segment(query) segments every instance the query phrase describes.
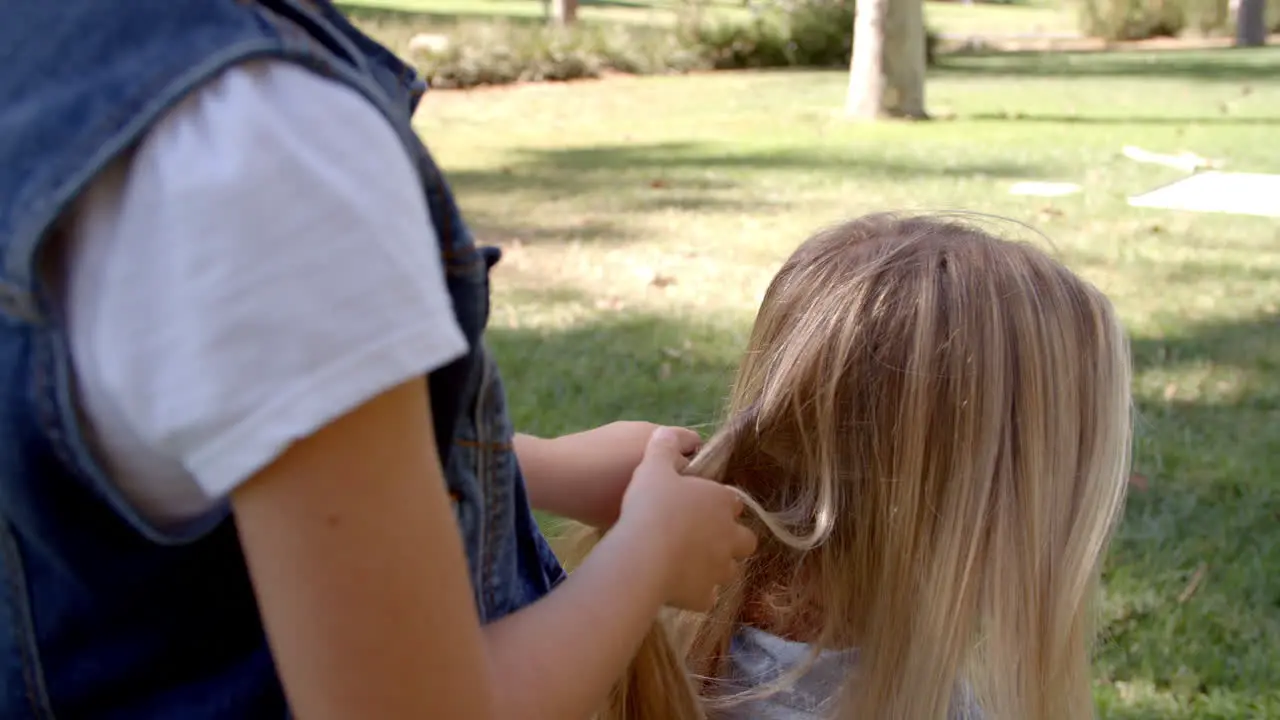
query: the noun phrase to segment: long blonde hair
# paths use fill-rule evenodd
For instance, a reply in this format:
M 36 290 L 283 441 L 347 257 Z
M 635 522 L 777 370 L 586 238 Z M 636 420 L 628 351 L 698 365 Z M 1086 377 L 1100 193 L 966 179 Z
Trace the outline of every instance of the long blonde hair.
M 988 720 L 1082 720 L 1093 717 L 1089 663 L 1093 608 L 1101 560 L 1123 503 L 1131 433 L 1130 369 L 1127 338 L 1107 297 L 1031 245 L 1004 241 L 958 219 L 875 215 L 822 232 L 804 243 L 782 267 L 767 291 L 730 398 L 726 422 L 695 459 L 688 472 L 738 487 L 766 511 L 752 520 L 761 534 L 760 548 L 708 615 L 672 615 L 656 626 L 597 720 L 701 720 L 742 699 L 724 689 L 729 644 L 736 628 L 747 624 L 827 650 L 857 647 L 859 660 L 843 687 L 836 718 L 934 720 L 947 717 L 957 687 L 969 687 Z M 595 539 L 589 532 L 572 539 L 567 555 L 584 555 Z

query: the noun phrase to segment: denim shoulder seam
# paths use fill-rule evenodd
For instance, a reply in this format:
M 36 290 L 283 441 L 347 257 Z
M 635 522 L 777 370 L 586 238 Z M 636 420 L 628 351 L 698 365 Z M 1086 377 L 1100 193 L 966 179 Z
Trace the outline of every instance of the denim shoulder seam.
M 25 215 L 25 222 L 16 228 L 4 262 L 5 278 L 14 283 L 29 297 L 26 321 L 41 323 L 48 308 L 47 299 L 36 297 L 36 259 L 42 243 L 59 216 L 85 186 L 111 162 L 139 139 L 170 109 L 212 78 L 230 68 L 257 59 L 277 59 L 294 62 L 346 84 L 359 92 L 393 124 L 404 142 L 408 141 L 390 105 L 373 81 L 335 57 L 325 57 L 312 50 L 283 43 L 277 38 L 241 43 L 209 57 L 202 63 L 175 77 L 166 78 L 163 91 L 157 93 L 120 128 L 86 135 L 97 151 L 84 150 L 89 160 L 80 164 L 70 176 L 53 182 L 46 192 L 36 192 L 37 197 L 46 198 L 43 204 Z M 104 134 L 111 138 L 104 143 L 99 140 Z M 66 156 L 75 157 L 76 152 L 68 152 Z

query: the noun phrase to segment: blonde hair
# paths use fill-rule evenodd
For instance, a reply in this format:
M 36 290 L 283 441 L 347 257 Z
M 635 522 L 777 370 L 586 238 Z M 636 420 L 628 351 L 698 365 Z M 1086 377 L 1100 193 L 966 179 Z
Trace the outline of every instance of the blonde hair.
M 736 628 L 748 624 L 823 649 L 858 648 L 858 661 L 844 685 L 835 717 L 925 720 L 946 718 L 958 687 L 968 688 L 989 720 L 1081 720 L 1093 717 L 1089 662 L 1093 609 L 1102 557 L 1122 507 L 1131 436 L 1130 371 L 1127 338 L 1107 297 L 1031 245 L 1004 241 L 958 219 L 875 215 L 822 232 L 804 243 L 781 268 L 767 291 L 730 398 L 726 422 L 695 459 L 687 472 L 736 486 L 756 502 L 760 547 L 707 615 L 673 614 L 655 628 L 597 720 L 702 720 L 743 699 L 725 689 L 729 642 Z M 573 538 L 568 554 L 582 556 L 595 540 L 590 532 Z M 796 680 L 801 668 L 755 694 L 766 694 Z

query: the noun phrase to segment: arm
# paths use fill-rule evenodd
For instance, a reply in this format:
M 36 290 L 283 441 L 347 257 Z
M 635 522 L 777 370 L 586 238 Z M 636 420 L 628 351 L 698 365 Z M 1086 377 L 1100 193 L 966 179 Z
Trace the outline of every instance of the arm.
M 677 478 L 673 463 L 653 468 L 656 491 L 677 514 L 699 512 L 659 545 L 621 534 L 606 559 L 541 603 L 484 632 L 479 625 L 461 546 L 434 445 L 425 375 L 465 349 L 465 339 L 452 318 L 418 180 L 395 132 L 360 97 L 288 63 L 279 63 L 265 72 L 226 73 L 204 100 L 165 120 L 172 132 L 153 131 L 122 185 L 104 196 L 110 241 L 100 259 L 115 258 L 109 292 L 98 287 L 84 307 L 119 324 L 91 326 L 90 337 L 122 338 L 103 371 L 105 385 L 153 454 L 182 464 L 209 498 L 230 497 L 263 622 L 294 716 L 303 720 L 477 720 L 526 718 L 526 704 L 554 720 L 583 717 L 606 692 L 641 616 L 652 616 L 653 596 L 673 601 L 696 594 L 699 585 L 672 577 L 690 567 L 728 565 L 729 552 L 715 543 L 734 529 L 732 521 L 708 522 L 729 503 L 692 479 Z M 606 607 L 619 613 L 598 627 L 576 628 L 564 669 L 533 676 L 522 668 L 562 642 L 570 614 Z M 633 524 L 644 531 L 671 517 L 651 509 Z M 217 157 L 216 173 L 192 172 L 190 160 Z M 671 564 L 677 544 L 689 548 L 679 569 Z M 616 567 L 636 567 L 622 578 Z
M 297 444 L 232 494 L 235 514 L 273 652 L 295 716 L 302 720 L 353 720 L 357 718 L 401 718 L 561 720 L 587 719 L 603 702 L 614 680 L 621 675 L 664 600 L 672 595 L 670 563 L 682 541 L 655 541 L 653 534 L 672 503 L 668 499 L 640 505 L 635 522 L 618 524 L 574 575 L 547 598 L 481 630 L 469 590 L 464 556 L 433 444 L 425 382 L 413 381 L 384 393 Z M 733 517 L 719 517 L 731 498 L 713 483 L 675 478 L 672 467 L 654 471 L 664 486 L 658 493 L 682 492 L 686 509 L 712 521 L 701 522 L 722 538 Z M 698 539 L 700 549 L 716 541 Z M 680 458 L 674 444 L 669 456 Z
M 501 716 L 533 720 L 573 720 L 587 718 L 601 708 L 614 682 L 621 677 L 663 604 L 703 612 L 713 605 L 716 587 L 737 574 L 737 562 L 755 551 L 755 535 L 736 522 L 743 505 L 733 492 L 717 482 L 681 475 L 698 440 L 696 433 L 672 427 L 650 432 L 646 423 L 616 423 L 589 432 L 594 438 L 611 428 L 617 441 L 633 430 L 645 430 L 636 460 L 626 465 L 630 480 L 613 512 L 622 516 L 567 581 L 543 601 L 488 626 L 486 633 L 495 670 L 505 683 L 499 687 Z M 620 454 L 617 447 L 607 454 Z
M 664 564 L 649 537 L 640 537 L 627 525 L 607 534 L 582 565 L 548 597 L 485 628 L 494 674 L 500 678 L 497 717 L 525 720 L 585 720 L 602 707 L 615 681 L 623 674 L 663 604 Z
M 358 718 L 432 718 L 468 720 L 514 717 L 495 711 L 491 668 L 469 586 L 466 561 L 436 455 L 424 381 L 418 380 L 399 386 L 370 401 L 296 444 L 233 493 L 233 508 L 273 654 L 293 712 L 299 720 L 354 720 Z
M 599 465 L 590 445 L 577 442 L 583 433 L 552 439 L 545 439 L 523 434 L 516 434 L 514 446 L 523 473 L 531 504 L 535 508 L 597 527 L 606 527 L 616 521 L 621 494 L 626 485 L 613 482 L 592 468 Z M 638 452 L 626 474 L 627 480 L 640 459 Z
M 518 433 L 515 439 L 515 449 L 523 472 L 531 503 L 536 508 L 600 528 L 612 526 L 617 520 L 621 500 L 634 472 L 642 459 L 650 437 L 658 426 L 647 422 L 622 421 L 552 439 L 544 439 Z M 701 439 L 693 430 L 679 430 L 678 434 L 682 453 L 689 455 L 696 451 Z

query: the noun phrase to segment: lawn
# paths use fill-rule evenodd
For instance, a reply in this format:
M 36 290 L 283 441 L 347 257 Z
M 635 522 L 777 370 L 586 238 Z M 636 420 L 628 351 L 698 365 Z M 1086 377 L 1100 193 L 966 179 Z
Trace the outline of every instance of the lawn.
M 522 430 L 552 434 L 628 417 L 711 428 L 763 289 L 780 262 L 809 232 L 844 217 L 875 210 L 975 209 L 1032 224 L 1048 236 L 1060 258 L 1111 294 L 1133 334 L 1139 412 L 1135 487 L 1107 569 L 1098 697 L 1106 718 L 1280 718 L 1280 230 L 1275 220 L 1131 209 L 1124 198 L 1176 178 L 1176 172 L 1126 161 L 1118 150 L 1130 143 L 1161 151 L 1189 150 L 1226 160 L 1232 169 L 1279 172 L 1280 50 L 1204 53 L 953 58 L 930 79 L 930 106 L 954 117 L 934 123 L 864 126 L 847 123 L 838 115 L 846 78 L 838 73 L 728 73 L 428 94 L 417 121 L 421 133 L 449 171 L 462 205 L 481 239 L 506 248 L 497 274 L 490 340 L 504 367 L 515 420 Z M 1084 193 L 1056 200 L 1010 196 L 1011 182 L 1037 179 L 1080 182 Z M 1007 233 L 1028 238 L 1029 232 L 1005 223 Z
M 1072 33 L 1075 29 L 1074 15 L 1062 7 L 1061 0 L 1030 0 L 1016 3 L 976 3 L 968 6 L 958 2 L 926 2 L 926 21 L 930 27 L 946 35 L 1012 35 Z M 338 5 L 358 16 L 387 18 L 399 14 L 432 19 L 441 25 L 473 19 L 540 20 L 546 16 L 546 5 L 540 0 L 339 0 Z M 663 25 L 672 24 L 681 12 L 688 12 L 693 4 L 684 0 L 580 0 L 579 17 L 585 22 L 606 22 Z M 752 17 L 747 3 L 740 0 L 703 0 L 697 4 L 704 18 L 742 21 Z

